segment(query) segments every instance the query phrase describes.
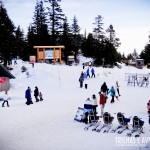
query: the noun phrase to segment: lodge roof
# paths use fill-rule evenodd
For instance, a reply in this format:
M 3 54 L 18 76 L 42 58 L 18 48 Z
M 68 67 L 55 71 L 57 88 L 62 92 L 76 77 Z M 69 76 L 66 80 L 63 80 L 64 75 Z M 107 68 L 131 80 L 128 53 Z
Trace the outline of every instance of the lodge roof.
M 15 79 L 15 77 L 11 74 L 9 70 L 5 68 L 1 63 L 0 65 L 0 77 L 7 77 L 11 79 Z
M 62 45 L 58 46 L 34 46 L 34 48 L 61 48 L 63 49 L 66 48 Z

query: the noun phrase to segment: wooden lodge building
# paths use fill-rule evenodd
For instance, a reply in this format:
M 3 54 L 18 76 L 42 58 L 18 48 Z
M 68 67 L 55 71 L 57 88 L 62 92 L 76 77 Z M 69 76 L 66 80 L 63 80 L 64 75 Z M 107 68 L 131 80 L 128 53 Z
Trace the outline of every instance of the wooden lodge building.
M 35 49 L 37 49 L 37 62 L 44 62 L 48 63 L 52 62 L 55 63 L 59 61 L 61 64 L 62 62 L 62 57 L 61 52 L 62 54 L 62 49 L 66 48 L 63 46 L 34 46 Z

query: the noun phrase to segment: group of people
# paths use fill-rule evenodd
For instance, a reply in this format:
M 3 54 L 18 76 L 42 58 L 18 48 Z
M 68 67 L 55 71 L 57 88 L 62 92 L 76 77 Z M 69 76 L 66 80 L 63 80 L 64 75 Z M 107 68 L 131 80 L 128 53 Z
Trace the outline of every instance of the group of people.
M 30 87 L 29 86 L 25 92 L 25 97 L 27 100 L 26 104 L 28 105 L 33 104 L 32 99 L 31 92 L 32 92 Z M 41 92 L 39 92 L 39 90 L 37 86 L 35 86 L 34 95 L 36 101 L 35 102 L 43 101 L 43 97 Z
M 116 96 L 117 100 L 119 95 L 120 97 L 121 96 L 120 93 L 118 81 L 116 81 L 115 86 L 116 87 L 112 86 L 111 86 L 110 90 L 107 86 L 105 81 L 101 87 L 100 92 L 102 92 L 105 96 L 107 98 L 109 94 L 110 94 L 112 98 L 111 99 L 111 103 L 114 103 L 116 101 L 114 99 Z M 117 97 L 117 93 L 118 95 Z
M 2 107 L 5 107 L 5 102 L 8 108 L 9 106 L 10 108 L 9 101 L 11 98 L 8 94 L 8 91 L 6 91 L 5 90 L 4 95 L 2 95 L 0 99 L 3 100 Z M 27 101 L 26 102 L 27 105 L 33 104 L 32 99 L 31 93 L 31 89 L 29 86 L 25 92 L 25 97 Z M 41 92 L 39 92 L 38 88 L 36 85 L 34 92 L 34 96 L 36 101 L 35 102 L 43 101 L 43 96 Z
M 83 86 L 83 81 L 88 77 L 90 78 L 94 77 L 95 79 L 95 72 L 94 68 L 91 68 L 91 76 L 90 73 L 90 67 L 89 66 L 85 73 L 83 70 L 80 75 L 79 81 L 80 83 L 80 88 L 84 87 Z M 87 85 L 85 82 L 85 87 L 87 90 Z
M 100 89 L 100 92 L 98 92 L 99 96 L 99 104 L 101 108 L 101 116 L 99 117 L 103 117 L 104 109 L 105 105 L 107 101 L 108 95 L 110 94 L 112 98 L 111 100 L 111 104 L 112 103 L 116 102 L 114 100 L 115 95 L 117 98 L 116 93 L 117 90 L 118 96 L 122 96 L 120 94 L 118 82 L 117 80 L 115 86 L 116 86 L 116 90 L 113 85 L 109 90 L 106 84 L 106 82 L 103 83 Z M 91 98 L 87 98 L 84 104 L 84 109 L 85 117 L 84 122 L 87 123 L 88 123 L 88 118 L 89 118 L 89 123 L 91 122 L 90 118 L 88 116 L 89 116 L 91 112 L 93 113 L 95 118 L 96 118 L 97 110 L 95 109 L 99 106 L 98 105 L 97 99 L 95 94 L 93 94 Z

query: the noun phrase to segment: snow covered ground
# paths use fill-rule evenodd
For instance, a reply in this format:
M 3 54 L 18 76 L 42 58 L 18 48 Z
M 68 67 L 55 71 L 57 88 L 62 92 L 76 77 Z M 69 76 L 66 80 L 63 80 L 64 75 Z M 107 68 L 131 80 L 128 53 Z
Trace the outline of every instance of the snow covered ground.
M 150 149 L 145 146 L 143 139 L 150 140 L 150 128 L 148 122 L 147 108 L 146 107 L 147 103 L 150 98 L 150 84 L 148 87 L 128 86 L 125 80 L 125 73 L 130 73 L 149 74 L 150 70 L 145 68 L 141 69 L 135 69 L 137 68 L 122 65 L 122 70 L 116 67 L 112 69 L 98 67 L 94 67 L 96 74 L 96 78 L 88 79 L 85 81 L 88 85 L 88 89 L 82 88 L 79 87 L 79 77 L 82 70 L 82 65 L 80 64 L 77 66 L 55 65 L 40 63 L 36 63 L 34 69 L 29 62 L 18 60 L 18 64 L 13 66 L 12 74 L 17 78 L 11 80 L 11 88 L 8 94 L 11 96 L 11 100 L 9 101 L 10 107 L 0 107 L 0 150 L 102 150 L 125 150 Z M 111 97 L 109 96 L 104 110 L 110 112 L 114 117 L 113 126 L 118 126 L 115 113 L 122 112 L 128 117 L 136 115 L 145 120 L 144 129 L 145 134 L 142 134 L 139 140 L 141 145 L 137 145 L 136 141 L 134 145 L 135 138 L 130 138 L 131 142 L 129 141 L 121 146 L 118 143 L 117 139 L 126 139 L 126 131 L 121 134 L 113 133 L 99 133 L 90 131 L 84 131 L 85 124 L 74 121 L 74 119 L 78 107 L 83 107 L 85 100 L 95 94 L 99 100 L 98 93 L 102 84 L 105 80 L 109 88 L 117 81 L 119 81 L 121 97 L 119 97 L 119 101 L 116 100 L 114 104 L 110 104 Z M 32 93 L 33 105 L 26 106 L 25 91 L 29 85 L 31 87 Z M 44 101 L 35 103 L 33 92 L 36 85 L 43 94 Z M 27 67 L 30 75 L 28 79 L 26 73 L 21 73 L 21 67 L 23 66 Z M 98 106 L 98 112 L 100 115 L 100 106 Z M 82 59 L 81 62 L 88 61 Z M 0 100 L 0 105 L 3 103 Z

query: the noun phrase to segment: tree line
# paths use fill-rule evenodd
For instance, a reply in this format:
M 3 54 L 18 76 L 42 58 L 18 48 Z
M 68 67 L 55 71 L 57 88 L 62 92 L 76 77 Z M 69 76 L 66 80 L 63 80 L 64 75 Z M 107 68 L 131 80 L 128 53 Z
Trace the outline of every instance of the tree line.
M 103 29 L 103 16 L 99 15 L 95 17 L 93 22 L 94 28 L 92 33 L 84 34 L 80 34 L 80 27 L 77 19 L 75 14 L 70 25 L 66 16 L 63 12 L 60 4 L 62 0 L 42 0 L 36 2 L 33 17 L 32 23 L 28 27 L 27 35 L 24 35 L 24 33 L 20 26 L 16 27 L 9 17 L 6 9 L 3 4 L 2 0 L 0 0 L 0 61 L 5 65 L 10 62 L 11 58 L 15 58 L 18 56 L 24 60 L 28 60 L 30 55 L 36 55 L 36 51 L 32 46 L 39 46 L 62 45 L 66 46 L 62 53 L 63 59 L 67 64 L 67 57 L 70 55 L 74 55 L 76 60 L 79 53 L 81 53 L 86 57 L 93 57 L 95 65 L 102 65 L 105 61 L 105 64 L 112 64 L 117 61 L 121 61 L 122 58 L 125 58 L 124 54 L 122 55 L 116 50 L 120 45 L 120 39 L 116 37 L 116 31 L 111 23 L 107 29 Z M 141 57 L 145 59 L 145 62 L 148 62 L 150 55 L 150 48 L 149 43 L 141 53 Z

